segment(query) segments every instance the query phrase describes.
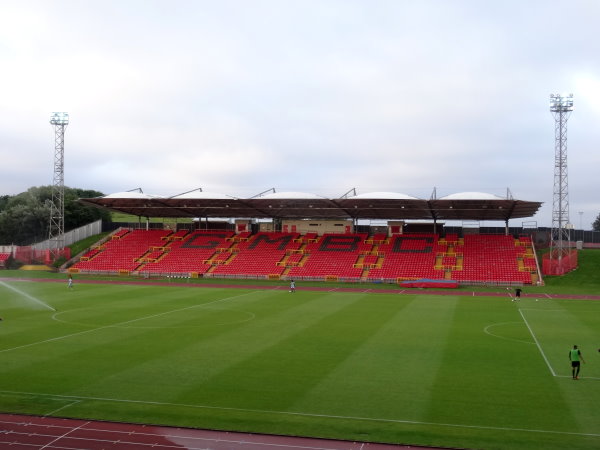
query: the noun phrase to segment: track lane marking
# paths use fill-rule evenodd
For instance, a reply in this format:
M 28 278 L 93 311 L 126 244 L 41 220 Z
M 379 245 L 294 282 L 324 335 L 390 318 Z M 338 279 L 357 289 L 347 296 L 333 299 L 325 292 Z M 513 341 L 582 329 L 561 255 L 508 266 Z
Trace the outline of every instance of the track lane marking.
M 41 393 L 0 390 L 0 394 L 3 393 L 29 395 L 35 397 L 49 397 L 70 399 L 99 401 L 138 404 L 153 406 L 171 406 L 196 409 L 200 409 L 270 414 L 325 419 L 335 419 L 374 422 L 447 427 L 456 428 L 518 432 L 522 432 L 544 434 L 552 434 L 600 438 L 600 433 L 585 433 L 564 431 L 533 429 L 460 424 L 437 422 L 431 422 L 400 419 L 393 419 L 353 416 L 333 415 L 287 411 L 265 410 L 246 408 L 225 407 L 202 405 L 185 404 L 166 402 L 137 400 L 106 398 L 100 397 L 65 395 Z

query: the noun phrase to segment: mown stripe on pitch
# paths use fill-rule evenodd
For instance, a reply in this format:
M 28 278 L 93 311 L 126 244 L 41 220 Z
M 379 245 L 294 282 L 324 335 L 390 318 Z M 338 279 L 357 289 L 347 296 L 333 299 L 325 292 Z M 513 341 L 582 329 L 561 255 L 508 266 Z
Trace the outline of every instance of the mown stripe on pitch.
M 310 304 L 311 309 L 302 314 L 288 315 L 285 321 L 267 325 L 273 328 L 270 334 L 272 342 L 242 361 L 199 387 L 202 393 L 200 402 L 255 408 L 285 409 L 299 400 L 350 355 L 369 337 L 394 316 L 383 310 L 379 310 L 365 294 L 331 293 Z
M 294 410 L 309 410 L 332 414 L 367 415 L 392 418 L 402 417 L 420 421 L 429 404 L 430 386 L 435 377 L 442 358 L 442 348 L 438 343 L 446 341 L 456 300 L 451 297 L 427 297 L 419 295 L 412 297 L 377 297 L 368 300 L 372 308 L 382 308 L 391 319 L 384 322 L 369 336 L 333 371 L 293 406 Z

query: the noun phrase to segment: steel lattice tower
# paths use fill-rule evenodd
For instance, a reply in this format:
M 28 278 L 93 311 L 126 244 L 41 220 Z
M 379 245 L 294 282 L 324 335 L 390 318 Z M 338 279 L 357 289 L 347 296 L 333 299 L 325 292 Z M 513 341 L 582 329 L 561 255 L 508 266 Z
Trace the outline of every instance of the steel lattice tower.
M 52 194 L 52 200 L 50 206 L 49 241 L 49 248 L 56 258 L 60 250 L 64 249 L 64 137 L 65 129 L 69 122 L 69 117 L 68 113 L 60 112 L 53 112 L 49 123 L 54 126 L 55 134 L 54 173 L 53 177 Z
M 573 109 L 573 94 L 566 95 L 556 94 L 550 94 L 550 109 L 555 119 L 555 150 L 553 203 L 550 254 L 550 258 L 558 260 L 559 266 L 563 256 L 569 253 L 570 237 L 568 183 L 567 154 L 567 121 Z

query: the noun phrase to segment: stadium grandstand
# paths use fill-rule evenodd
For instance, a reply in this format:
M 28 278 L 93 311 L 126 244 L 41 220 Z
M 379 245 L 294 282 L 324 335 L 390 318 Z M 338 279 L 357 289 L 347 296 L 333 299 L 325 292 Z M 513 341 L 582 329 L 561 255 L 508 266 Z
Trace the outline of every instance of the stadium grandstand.
M 318 280 L 395 283 L 424 286 L 430 285 L 486 284 L 509 285 L 536 284 L 542 279 L 531 236 L 509 234 L 508 220 L 533 217 L 542 203 L 499 197 L 491 194 L 472 192 L 425 200 L 398 193 L 380 192 L 331 199 L 312 194 L 293 192 L 270 193 L 246 199 L 198 190 L 167 198 L 145 194 L 139 190 L 80 200 L 82 203 L 144 218 L 188 218 L 194 221 L 178 224 L 177 229 L 151 228 L 147 219 L 145 228 L 121 228 L 84 254 L 68 271 L 78 273 L 114 273 L 147 276 L 168 276 Z M 504 221 L 504 233 L 479 234 L 475 228 L 447 234 L 444 221 Z

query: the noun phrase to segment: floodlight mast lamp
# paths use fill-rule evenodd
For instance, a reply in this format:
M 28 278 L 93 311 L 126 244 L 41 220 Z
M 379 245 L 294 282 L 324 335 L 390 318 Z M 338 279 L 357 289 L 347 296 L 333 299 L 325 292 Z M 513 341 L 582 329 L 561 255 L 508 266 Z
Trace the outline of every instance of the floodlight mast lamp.
M 568 173 L 567 160 L 567 122 L 571 112 L 573 111 L 573 94 L 566 95 L 558 94 L 550 94 L 550 110 L 555 119 L 555 152 L 554 175 L 554 184 L 550 257 L 558 259 L 559 263 L 569 250 L 570 233 L 568 225 L 569 221 Z
M 55 112 L 51 114 L 50 124 L 54 126 L 55 134 L 55 143 L 54 166 L 52 190 L 52 198 L 50 206 L 49 241 L 49 249 L 55 260 L 59 253 L 64 247 L 64 137 L 65 129 L 69 122 L 69 117 L 68 113 L 62 112 Z

